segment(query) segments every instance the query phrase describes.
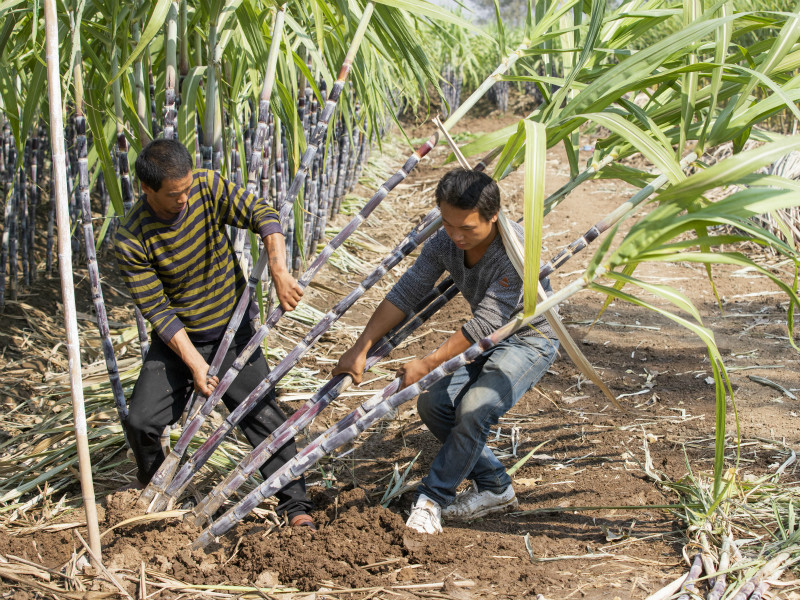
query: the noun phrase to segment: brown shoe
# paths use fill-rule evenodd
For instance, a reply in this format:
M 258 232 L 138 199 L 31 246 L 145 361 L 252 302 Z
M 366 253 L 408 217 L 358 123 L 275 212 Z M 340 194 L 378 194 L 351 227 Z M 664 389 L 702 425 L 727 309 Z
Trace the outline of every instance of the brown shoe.
M 317 531 L 315 524 L 312 517 L 307 514 L 303 513 L 294 516 L 290 520 L 289 524 L 291 528 L 306 527 L 313 531 Z

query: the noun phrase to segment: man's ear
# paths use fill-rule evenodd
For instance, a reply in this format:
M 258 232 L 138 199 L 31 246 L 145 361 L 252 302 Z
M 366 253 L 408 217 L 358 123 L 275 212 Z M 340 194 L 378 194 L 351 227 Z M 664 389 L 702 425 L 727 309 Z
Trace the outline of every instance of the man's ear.
M 140 181 L 140 185 L 142 190 L 145 194 L 146 195 L 155 194 L 155 190 L 151 188 L 145 183 Z
M 498 212 L 490 219 L 490 223 L 496 223 L 499 217 L 499 212 Z

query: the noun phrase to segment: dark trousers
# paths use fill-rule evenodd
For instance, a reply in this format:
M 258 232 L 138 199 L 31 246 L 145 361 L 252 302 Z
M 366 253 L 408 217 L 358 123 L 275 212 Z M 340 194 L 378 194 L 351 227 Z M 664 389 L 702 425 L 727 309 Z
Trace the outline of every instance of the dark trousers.
M 193 389 L 193 379 L 190 371 L 183 362 L 157 335 L 153 333 L 151 344 L 129 402 L 129 417 L 125 427 L 138 467 L 137 478 L 146 485 L 163 462 L 164 456 L 160 443 L 160 436 L 165 427 L 176 422 L 181 416 Z M 287 419 L 276 402 L 274 391 L 263 398 L 238 425 L 252 446 L 256 446 Z M 229 411 L 233 411 L 267 375 L 270 370 L 260 349 L 254 353 L 223 396 L 223 400 Z M 290 518 L 297 514 L 308 512 L 313 507 L 306 495 L 304 478 L 300 478 L 289 484 L 276 494 L 278 502 L 277 513 L 287 513 Z M 243 325 L 237 333 L 223 361 L 219 374 L 220 380 L 248 341 L 252 332 L 250 325 Z M 259 469 L 265 479 L 297 454 L 294 440 L 286 444 Z M 210 363 L 219 344 L 218 340 L 210 343 L 195 343 L 198 352 Z

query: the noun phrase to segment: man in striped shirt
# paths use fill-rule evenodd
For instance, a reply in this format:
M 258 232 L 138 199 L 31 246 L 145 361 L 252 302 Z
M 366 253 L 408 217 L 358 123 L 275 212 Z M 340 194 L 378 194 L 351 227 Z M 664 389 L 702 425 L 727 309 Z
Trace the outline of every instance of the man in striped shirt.
M 243 227 L 259 234 L 268 253 L 270 274 L 281 306 L 287 311 L 295 309 L 304 292 L 286 268 L 285 243 L 277 212 L 263 200 L 209 170 L 192 170 L 192 159 L 185 147 L 177 141 L 157 139 L 144 148 L 134 163 L 144 195 L 122 220 L 114 243 L 121 274 L 138 308 L 152 325 L 153 333 L 150 347 L 129 403 L 129 418 L 124 425 L 138 466 L 137 480 L 142 486 L 147 484 L 165 458 L 160 445 L 160 432 L 180 418 L 193 388 L 205 397 L 211 394 L 219 382 L 218 376 L 208 377 L 209 366 L 247 282 L 224 226 Z M 240 427 L 251 444 L 256 446 L 286 419 L 271 392 L 242 421 Z M 268 375 L 268 367 L 260 349 L 254 353 L 222 398 L 231 412 Z M 292 525 L 313 526 L 303 478 L 290 484 L 277 494 L 279 514 L 286 513 Z M 254 333 L 250 320 L 257 315 L 257 308 L 251 300 L 247 318 L 236 333 L 219 372 L 223 376 Z M 261 467 L 265 479 L 297 453 L 292 440 Z

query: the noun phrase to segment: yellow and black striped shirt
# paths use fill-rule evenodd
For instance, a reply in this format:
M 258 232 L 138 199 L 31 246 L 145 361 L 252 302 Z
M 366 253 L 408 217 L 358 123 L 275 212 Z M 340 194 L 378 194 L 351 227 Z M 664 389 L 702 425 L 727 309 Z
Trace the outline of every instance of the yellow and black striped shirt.
M 263 237 L 281 231 L 278 215 L 266 202 L 209 170 L 195 170 L 187 206 L 174 220 L 158 219 L 143 197 L 122 220 L 115 241 L 115 251 L 122 276 L 136 304 L 161 338 L 167 342 L 183 327 L 194 342 L 209 342 L 221 338 L 237 302 L 247 283 L 225 230 L 225 224 L 251 230 Z M 255 307 L 252 301 L 249 310 L 251 317 L 255 315 Z

